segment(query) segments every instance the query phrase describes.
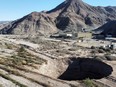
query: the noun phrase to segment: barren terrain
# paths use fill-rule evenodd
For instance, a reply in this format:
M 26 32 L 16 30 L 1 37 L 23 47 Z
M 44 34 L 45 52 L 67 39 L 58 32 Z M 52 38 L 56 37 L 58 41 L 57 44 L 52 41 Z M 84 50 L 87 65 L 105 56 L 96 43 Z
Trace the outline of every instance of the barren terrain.
M 25 37 L 24 38 L 15 36 L 10 36 L 10 35 L 6 37 L 1 35 L 0 38 L 0 78 L 1 84 L 0 82 L 1 87 L 86 87 L 88 83 L 90 83 L 94 86 L 91 87 L 114 87 L 116 84 L 116 65 L 115 58 L 114 58 L 110 61 L 106 58 L 104 58 L 107 53 L 108 52 L 99 53 L 101 52 L 99 47 L 101 45 L 102 47 L 103 43 L 103 42 L 99 41 L 93 40 L 84 40 L 84 42 L 77 42 L 77 40 L 67 40 L 69 39 L 64 40 L 47 38 L 42 38 L 44 37 L 39 38 L 35 38 L 29 39 Z M 99 79 L 97 79 L 93 76 L 92 75 L 92 80 L 87 79 L 79 80 L 80 76 L 79 78 L 81 72 L 79 71 L 78 70 L 79 66 L 83 67 L 82 70 L 87 74 L 88 70 L 96 73 L 96 77 L 98 72 L 102 74 L 101 75 Z M 96 44 L 99 44 L 99 46 L 95 48 L 91 48 L 91 46 L 96 46 Z M 103 64 L 98 62 L 98 64 L 97 65 L 97 60 L 102 60 Z M 111 51 L 111 54 L 116 55 L 115 51 Z M 108 44 L 111 42 L 105 41 L 104 42 L 104 44 Z M 96 71 L 100 69 L 98 68 L 101 67 L 101 69 L 106 71 Z M 94 58 L 98 59 L 96 60 L 92 62 L 91 59 L 93 60 Z M 85 65 L 89 68 L 83 68 L 86 67 L 82 64 L 87 64 Z M 79 64 L 80 60 L 82 61 L 81 65 Z M 67 73 L 75 73 L 73 74 L 67 75 L 69 74 Z M 96 53 L 93 53 L 94 49 Z M 86 62 L 85 59 L 89 59 Z M 77 65 L 73 66 L 73 63 Z M 90 68 L 92 64 L 93 68 Z M 109 65 L 104 65 L 104 63 L 107 64 Z M 86 47 L 85 45 L 84 43 L 86 43 Z M 84 78 L 83 74 L 82 78 Z M 75 75 L 77 76 L 72 76 Z

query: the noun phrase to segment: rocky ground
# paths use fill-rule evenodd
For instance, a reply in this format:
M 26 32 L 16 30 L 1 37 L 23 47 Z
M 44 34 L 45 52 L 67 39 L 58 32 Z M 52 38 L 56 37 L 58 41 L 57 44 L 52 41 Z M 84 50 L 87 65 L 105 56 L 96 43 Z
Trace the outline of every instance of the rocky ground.
M 102 52 L 98 50 L 101 50 L 101 48 L 97 47 L 95 48 L 91 48 L 90 45 L 85 47 L 85 46 L 81 45 L 85 43 L 86 42 L 80 43 L 79 43 L 75 40 L 59 40 L 47 38 L 34 38 L 30 39 L 26 38 L 16 38 L 16 36 L 12 37 L 8 36 L 6 36 L 10 38 L 6 38 L 5 36 L 0 36 L 0 87 L 115 87 L 116 83 L 116 65 L 115 58 L 110 57 L 110 60 L 105 55 L 109 52 L 109 53 L 114 55 L 115 54 L 115 50 L 111 50 L 109 51 L 107 52 L 102 49 L 102 50 Z M 78 78 L 74 79 L 74 77 L 79 76 L 81 71 L 78 71 L 78 69 L 82 69 L 83 73 L 88 72 L 86 73 L 87 75 L 89 71 L 94 72 L 93 74 L 97 75 L 99 72 L 102 75 L 108 75 L 103 77 L 99 79 L 93 78 L 92 80 L 88 79 L 84 79 L 80 80 Z M 95 61 L 91 62 L 92 61 L 90 60 L 95 58 L 103 62 L 103 64 Z M 59 78 L 63 75 L 67 76 L 64 78 Z M 67 74 L 67 70 L 69 74 L 70 72 L 71 77 L 69 78 L 69 75 Z M 69 81 L 65 78 L 71 79 Z M 100 67 L 103 71 L 99 70 Z M 91 40 L 89 40 L 95 43 L 97 43 Z M 95 52 L 95 56 L 93 52 L 93 50 Z M 85 66 L 89 68 L 84 68 Z M 87 61 L 84 60 L 87 58 Z M 105 64 L 104 63 L 109 65 L 103 65 Z M 90 43 L 88 40 L 88 44 Z M 110 42 L 106 42 L 107 44 Z M 100 43 L 100 41 L 97 42 Z M 82 77 L 84 77 L 83 74 Z M 93 68 L 90 67 L 92 66 Z M 81 67 L 83 68 L 78 68 Z M 75 75 L 77 76 L 72 76 Z
M 7 25 L 11 22 L 9 21 L 0 21 L 0 30 L 7 26 L 9 26 Z

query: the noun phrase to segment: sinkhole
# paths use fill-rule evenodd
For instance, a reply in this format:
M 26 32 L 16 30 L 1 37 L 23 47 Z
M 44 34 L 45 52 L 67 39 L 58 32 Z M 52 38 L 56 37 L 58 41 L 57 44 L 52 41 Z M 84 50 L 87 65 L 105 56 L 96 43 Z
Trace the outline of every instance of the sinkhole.
M 68 67 L 63 73 L 64 74 L 61 74 L 58 78 L 58 79 L 71 81 L 72 80 L 83 80 L 87 78 L 94 79 L 99 79 L 109 76 L 112 72 L 113 70 L 111 66 L 101 61 L 93 59 L 87 58 L 71 58 L 68 62 L 69 66 Z

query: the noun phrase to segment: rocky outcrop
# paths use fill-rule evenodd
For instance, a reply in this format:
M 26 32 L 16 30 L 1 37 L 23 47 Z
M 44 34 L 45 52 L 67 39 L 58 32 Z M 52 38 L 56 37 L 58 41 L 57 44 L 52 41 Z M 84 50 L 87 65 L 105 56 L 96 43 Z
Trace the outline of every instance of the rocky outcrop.
M 10 21 L 0 21 L 0 30 L 9 25 Z
M 1 30 L 1 33 L 12 34 L 36 34 L 40 33 L 45 36 L 50 35 L 59 31 L 59 30 L 66 31 L 76 31 L 76 32 L 83 28 L 88 28 L 92 29 L 96 27 L 100 26 L 107 22 L 111 20 L 116 20 L 116 7 L 114 6 L 103 7 L 99 6 L 97 7 L 89 5 L 85 3 L 81 0 L 66 0 L 55 8 L 49 11 L 43 12 L 34 12 L 18 20 L 14 21 L 6 27 Z
M 106 36 L 107 35 L 111 35 L 115 37 L 116 37 L 116 21 L 111 21 L 107 23 L 95 30 L 96 33 L 101 34 Z

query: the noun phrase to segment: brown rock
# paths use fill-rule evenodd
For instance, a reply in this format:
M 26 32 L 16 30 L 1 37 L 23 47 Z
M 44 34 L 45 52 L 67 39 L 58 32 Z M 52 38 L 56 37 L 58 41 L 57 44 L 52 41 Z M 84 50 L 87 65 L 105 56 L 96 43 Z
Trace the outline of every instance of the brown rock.
M 0 32 L 4 34 L 31 34 L 35 35 L 39 33 L 44 34 L 42 35 L 48 36 L 54 33 L 58 32 L 58 30 L 68 31 L 72 31 L 72 30 L 76 31 L 80 31 L 80 29 L 85 28 L 94 28 L 102 25 L 107 22 L 111 20 L 116 20 L 116 7 L 112 6 L 104 7 L 97 6 L 99 7 L 92 6 L 85 3 L 81 0 L 66 0 L 55 8 L 49 11 L 43 11 L 39 13 L 40 12 L 33 12 L 30 14 L 22 18 L 12 22 L 6 27 L 1 30 Z

